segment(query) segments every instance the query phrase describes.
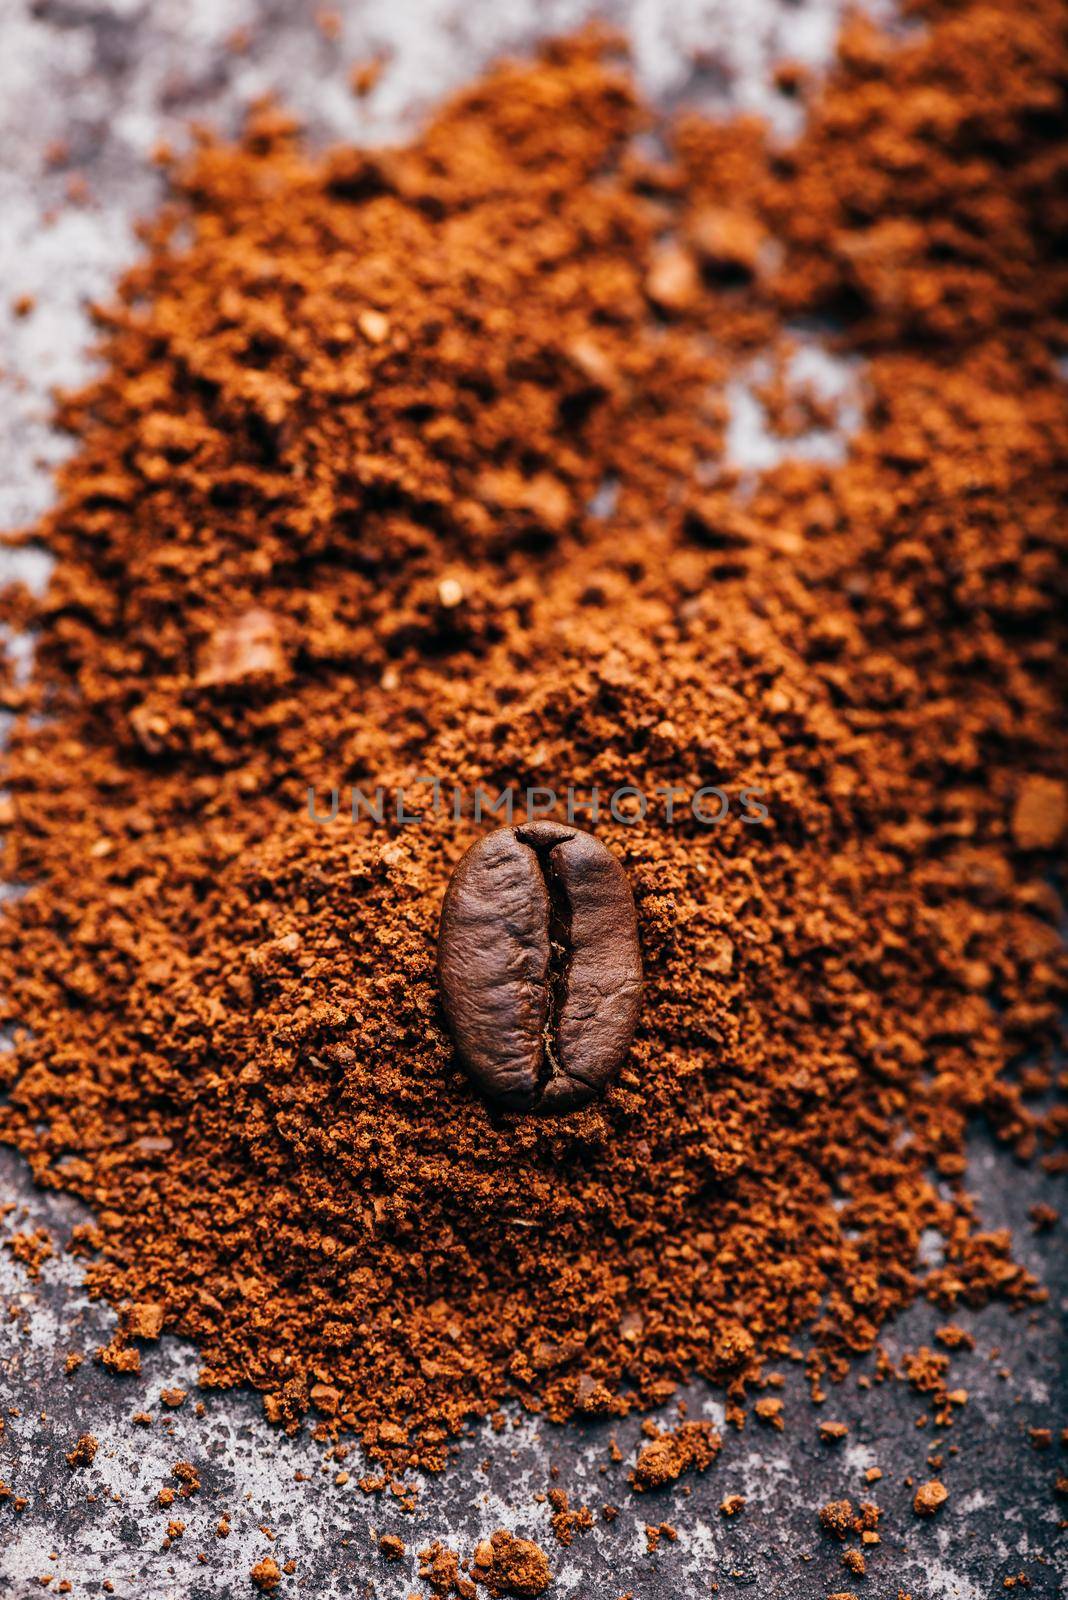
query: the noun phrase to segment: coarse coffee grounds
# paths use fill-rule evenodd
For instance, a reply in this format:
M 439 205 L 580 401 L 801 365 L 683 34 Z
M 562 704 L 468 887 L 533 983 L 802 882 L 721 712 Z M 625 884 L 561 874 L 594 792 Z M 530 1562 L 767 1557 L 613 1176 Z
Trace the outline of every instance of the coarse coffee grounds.
M 135 1372 L 138 1340 L 176 1330 L 202 1347 L 204 1385 L 251 1383 L 286 1426 L 311 1409 L 388 1460 L 438 1467 L 463 1419 L 514 1398 L 557 1419 L 658 1403 L 694 1371 L 728 1388 L 734 1422 L 746 1393 L 805 1330 L 813 1389 L 873 1343 L 884 1320 L 922 1292 L 940 1305 L 1041 1296 L 1001 1235 L 984 1232 L 962 1185 L 969 1122 L 1054 1166 L 1064 1113 L 1048 1110 L 1066 981 L 1056 874 L 1065 825 L 1064 391 L 1049 351 L 1064 339 L 1063 8 L 1041 0 L 1023 18 L 1010 4 L 923 5 L 904 40 L 854 22 L 797 143 L 777 148 L 757 123 L 681 117 L 658 152 L 614 42 L 589 33 L 487 76 L 404 151 L 308 154 L 283 113 L 264 106 L 238 146 L 201 142 L 102 326 L 102 376 L 60 412 L 79 444 L 39 529 L 59 563 L 43 603 L 9 590 L 2 618 L 39 633 L 34 677 L 4 695 L 21 712 L 5 756 L 5 877 L 27 886 L 0 924 L 6 1026 L 0 1134 L 26 1153 L 38 1181 L 85 1197 L 97 1223 L 76 1233 L 91 1287 L 122 1309 L 108 1364 Z M 309 818 L 307 787 L 411 785 L 425 773 L 465 786 L 760 788 L 769 820 L 703 826 L 684 810 L 596 824 L 635 888 L 646 992 L 631 1057 L 603 1099 L 559 1119 L 494 1112 L 465 1078 L 446 1036 L 433 969 L 440 897 L 477 828 L 434 813 L 410 828 Z M 837 352 L 862 360 L 863 418 L 840 463 L 795 459 L 747 478 L 727 458 L 732 395 L 764 361 L 763 404 L 784 440 L 823 414 L 789 379 L 801 320 L 833 319 Z M 942 1235 L 943 1261 L 919 1265 L 926 1229 Z

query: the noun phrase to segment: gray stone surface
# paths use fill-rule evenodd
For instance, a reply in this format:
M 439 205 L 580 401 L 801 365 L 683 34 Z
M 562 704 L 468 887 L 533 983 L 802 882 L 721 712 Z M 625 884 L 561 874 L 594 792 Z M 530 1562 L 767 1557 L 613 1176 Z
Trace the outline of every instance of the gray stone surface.
M 812 1600 L 840 1591 L 917 1600 L 980 1600 L 1023 1571 L 1040 1600 L 1062 1593 L 1067 1572 L 1053 1484 L 1065 1454 L 1032 1450 L 1026 1429 L 1068 1422 L 1061 1324 L 1068 1286 L 1061 1235 L 1033 1233 L 1026 1212 L 1039 1198 L 1064 1206 L 1050 1179 L 1016 1166 L 977 1132 L 968 1177 L 985 1224 L 1015 1229 L 1019 1256 L 1051 1285 L 1050 1305 L 1023 1318 L 994 1307 L 955 1318 L 974 1332 L 977 1349 L 954 1360 L 953 1378 L 970 1396 L 942 1447 L 949 1502 L 932 1522 L 915 1519 L 907 1480 L 929 1478 L 934 1427 L 917 1427 L 922 1399 L 899 1382 L 859 1389 L 868 1361 L 815 1412 L 794 1369 L 785 1373 L 786 1432 L 728 1430 L 722 1454 L 709 1473 L 661 1495 L 637 1497 L 626 1483 L 641 1424 L 557 1428 L 516 1415 L 502 1434 L 473 1428 L 444 1477 L 421 1485 L 415 1513 L 359 1491 L 360 1455 L 351 1455 L 345 1484 L 308 1434 L 288 1439 L 266 1425 L 254 1396 L 195 1392 L 196 1351 L 170 1338 L 146 1350 L 139 1377 L 115 1378 L 90 1360 L 66 1377 L 65 1354 L 96 1349 L 115 1326 L 111 1310 L 86 1300 L 75 1261 L 57 1254 L 35 1282 L 0 1250 L 0 1300 L 13 1313 L 0 1324 L 0 1475 L 28 1505 L 0 1504 L 0 1596 L 26 1597 L 69 1580 L 73 1592 L 173 1600 L 253 1594 L 248 1568 L 265 1554 L 296 1563 L 280 1594 L 399 1599 L 418 1589 L 415 1551 L 437 1538 L 469 1557 L 476 1541 L 501 1524 L 541 1541 L 554 1567 L 553 1595 L 602 1600 L 745 1594 Z M 159 137 L 178 138 L 191 115 L 232 130 L 250 98 L 273 88 L 307 117 L 316 137 L 395 137 L 493 55 L 580 20 L 586 0 L 373 0 L 342 5 L 342 39 L 327 41 L 302 0 L 2 0 L 0 18 L 0 525 L 28 520 L 48 502 L 50 466 L 65 448 L 49 427 L 49 386 L 76 382 L 88 369 L 86 300 L 105 295 L 115 272 L 134 254 L 132 223 L 159 195 L 147 157 Z M 788 127 L 791 110 L 769 89 L 768 66 L 779 55 L 826 61 L 842 7 L 837 0 L 632 0 L 602 8 L 630 30 L 643 83 L 664 104 L 685 93 L 711 105 L 756 105 Z M 869 1554 L 867 1579 L 852 1578 L 816 1520 L 819 1505 L 837 1498 L 872 1499 L 883 1509 L 882 1544 Z M 73 1201 L 36 1192 L 21 1161 L 0 1150 L 0 1196 L 19 1205 L 7 1226 L 46 1226 L 61 1246 L 82 1214 Z M 558 1547 L 539 1496 L 556 1482 L 577 1505 L 619 1505 L 619 1518 Z M 731 447 L 742 465 L 764 466 L 770 446 L 750 392 L 735 391 Z M 940 1317 L 919 1305 L 886 1333 L 891 1356 L 929 1342 Z M 379 89 L 361 104 L 346 89 L 348 64 L 381 52 L 390 58 Z M 156 1498 L 179 1459 L 195 1464 L 201 1492 L 164 1511 Z M 399 1533 L 408 1548 L 404 1561 L 389 1567 L 376 1552 L 371 1531 Z M 100 1440 L 92 1467 L 70 1470 L 65 1454 L 85 1431 Z M 720 1398 L 697 1386 L 687 1392 L 690 1415 L 722 1420 Z M 852 373 L 820 368 L 842 397 L 841 424 L 852 421 Z M 43 584 L 48 561 L 26 552 L 5 569 Z M 847 1422 L 850 1436 L 835 1448 L 817 1441 L 819 1416 Z M 647 1553 L 644 1524 L 672 1523 L 679 1538 Z M 89 202 L 71 205 L 64 194 L 72 170 L 89 180 Z M 178 1384 L 192 1391 L 181 1410 L 161 1408 L 160 1389 Z M 249 28 L 249 51 L 230 55 L 224 42 L 239 25 Z M 44 150 L 55 139 L 68 144 L 67 163 L 48 170 Z M 730 1522 L 717 1509 L 726 1494 L 743 1494 L 746 1508 Z M 16 321 L 9 304 L 20 293 L 36 296 L 36 312 Z M 698 44 L 716 61 L 695 75 L 687 53 Z M 177 1516 L 187 1528 L 164 1550 L 168 1520 Z M 832 453 L 842 442 L 824 436 L 805 448 Z M 213 1531 L 225 1509 L 233 1530 L 224 1540 Z M 615 1432 L 625 1460 L 610 1460 L 609 1433 Z M 869 1487 L 863 1473 L 876 1464 L 885 1476 Z M 155 1419 L 144 1428 L 129 1419 L 143 1408 Z

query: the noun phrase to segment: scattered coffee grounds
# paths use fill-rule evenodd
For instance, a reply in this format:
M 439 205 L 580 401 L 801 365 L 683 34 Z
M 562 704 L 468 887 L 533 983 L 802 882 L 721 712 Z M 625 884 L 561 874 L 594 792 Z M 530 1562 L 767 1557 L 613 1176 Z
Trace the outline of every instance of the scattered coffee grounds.
M 588 1532 L 594 1527 L 594 1515 L 588 1506 L 571 1507 L 569 1494 L 562 1489 L 554 1488 L 549 1491 L 547 1498 L 552 1511 L 551 1524 L 552 1530 L 559 1544 L 567 1548 L 573 1543 L 576 1533 L 581 1534 Z
M 512 1398 L 557 1420 L 662 1403 L 690 1373 L 728 1388 L 730 1415 L 804 1330 L 815 1392 L 918 1294 L 942 1307 L 1041 1297 L 1002 1233 L 986 1232 L 963 1185 L 965 1133 L 979 1123 L 1022 1158 L 1050 1159 L 1066 1115 L 1049 1107 L 1066 981 L 1056 874 L 1065 828 L 1065 400 L 1050 349 L 1064 344 L 1064 42 L 1059 1 L 928 4 L 902 39 L 853 21 L 798 142 L 777 147 L 754 119 L 651 127 L 613 42 L 589 33 L 489 74 L 403 151 L 308 154 L 284 113 L 264 106 L 236 146 L 205 140 L 184 165 L 115 306 L 101 309 L 101 376 L 60 410 L 77 443 L 38 537 L 58 559 L 45 600 L 8 590 L 0 621 L 38 631 L 33 678 L 2 691 L 19 716 L 4 756 L 4 877 L 25 886 L 0 923 L 5 1053 L 0 1135 L 24 1152 L 39 1183 L 83 1196 L 97 1219 L 77 1240 L 92 1290 L 121 1308 L 110 1364 L 136 1370 L 136 1340 L 176 1331 L 200 1346 L 202 1385 L 254 1385 L 274 1421 L 355 1429 L 378 1456 L 438 1467 L 463 1420 Z M 564 1116 L 496 1109 L 467 1078 L 445 1030 L 434 966 L 438 916 L 450 873 L 482 831 L 450 795 L 480 786 L 629 793 L 625 807 L 567 818 L 605 843 L 633 885 L 644 974 L 644 1003 L 629 1056 L 601 1098 Z M 860 415 L 845 448 L 825 460 L 791 442 L 828 410 L 796 377 L 797 350 L 818 340 L 853 377 Z M 779 446 L 780 464 L 748 474 L 731 461 L 737 396 L 748 386 Z M 351 787 L 382 795 L 382 820 L 348 820 Z M 398 821 L 395 789 L 424 797 L 420 822 Z M 251 1575 L 268 1592 L 280 1569 L 267 1557 Z M 935 1266 L 918 1255 L 926 1231 L 943 1240 Z
M 819 1522 L 825 1531 L 842 1541 L 851 1535 L 869 1536 L 876 1533 L 881 1514 L 880 1508 L 870 1502 L 861 1502 L 856 1513 L 850 1500 L 844 1499 L 826 1503 L 818 1512 Z
M 640 1005 L 641 963 L 633 895 L 618 861 L 593 835 L 558 823 L 543 821 L 495 831 L 468 850 L 452 876 L 443 902 L 438 947 L 438 971 L 445 1011 L 460 1055 L 475 1080 L 496 1100 L 512 1109 L 559 1113 L 592 1100 L 616 1072 L 631 1043 Z
M 459 1596 L 459 1600 L 475 1600 L 477 1589 L 474 1582 L 462 1574 L 459 1554 L 436 1540 L 432 1544 L 419 1552 L 419 1578 L 434 1596 Z
M 647 1553 L 651 1555 L 657 1551 L 662 1540 L 674 1543 L 678 1538 L 678 1531 L 672 1524 L 661 1523 L 657 1525 L 649 1524 L 644 1525 Z
M 173 1474 L 181 1485 L 180 1493 L 183 1498 L 189 1498 L 198 1493 L 201 1487 L 199 1473 L 192 1463 L 180 1461 L 173 1467 Z

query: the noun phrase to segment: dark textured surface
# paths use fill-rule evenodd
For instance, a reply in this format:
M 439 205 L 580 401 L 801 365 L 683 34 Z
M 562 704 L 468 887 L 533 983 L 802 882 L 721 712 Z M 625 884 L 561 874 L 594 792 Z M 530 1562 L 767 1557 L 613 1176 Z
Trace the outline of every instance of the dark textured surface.
M 954 1358 L 949 1386 L 969 1392 L 952 1430 L 917 1425 L 926 1403 L 902 1381 L 857 1387 L 874 1369 L 870 1359 L 817 1410 L 810 1405 L 798 1368 L 785 1364 L 783 1433 L 750 1423 L 742 1434 L 730 1430 L 710 1472 L 661 1494 L 637 1496 L 627 1482 L 641 1423 L 561 1429 L 512 1415 L 503 1431 L 474 1430 L 444 1478 L 423 1485 L 411 1514 L 390 1495 L 367 1497 L 356 1485 L 365 1468 L 355 1451 L 341 1470 L 307 1434 L 289 1440 L 266 1425 L 254 1396 L 196 1392 L 197 1352 L 169 1338 L 145 1349 L 141 1375 L 115 1378 L 90 1359 L 114 1326 L 114 1313 L 85 1299 L 76 1261 L 57 1254 L 36 1281 L 0 1251 L 0 1298 L 13 1312 L 0 1326 L 0 1476 L 27 1504 L 0 1503 L 0 1596 L 51 1593 L 67 1578 L 74 1594 L 114 1593 L 163 1600 L 253 1594 L 248 1568 L 266 1554 L 297 1563 L 279 1593 L 398 1600 L 418 1590 L 416 1551 L 438 1538 L 468 1558 L 477 1540 L 502 1524 L 543 1544 L 555 1573 L 551 1595 L 603 1600 L 742 1594 L 813 1600 L 838 1592 L 929 1600 L 979 1600 L 1022 1572 L 1042 1600 L 1063 1593 L 1067 1571 L 1054 1480 L 1068 1465 L 1055 1434 L 1068 1417 L 1062 1324 L 1068 1285 L 1062 1230 L 1036 1236 L 1026 1214 L 1036 1200 L 1064 1206 L 1051 1181 L 996 1152 L 977 1128 L 968 1178 L 984 1225 L 1015 1229 L 1018 1255 L 1051 1286 L 1049 1305 L 1022 1317 L 996 1307 L 955 1315 L 977 1344 Z M 333 45 L 314 28 L 312 4 L 240 0 L 115 0 L 105 3 L 10 0 L 0 9 L 0 202 L 6 225 L 0 231 L 0 523 L 24 519 L 48 500 L 47 463 L 61 447 L 47 426 L 47 387 L 85 372 L 86 296 L 99 296 L 133 248 L 130 224 L 158 193 L 146 153 L 193 114 L 231 128 L 250 96 L 276 86 L 320 127 L 348 137 L 389 133 L 492 55 L 581 16 L 581 1 L 537 7 L 533 0 L 459 7 L 446 0 L 345 6 L 345 37 Z M 717 41 L 724 72 L 699 88 L 722 96 L 732 70 L 737 100 L 774 107 L 761 88 L 775 53 L 825 55 L 839 9 L 836 0 L 796 7 L 779 0 L 684 0 L 635 4 L 615 9 L 632 26 L 646 83 L 664 99 L 692 86 L 684 46 Z M 816 1518 L 820 1504 L 843 1496 L 880 1505 L 882 1543 L 868 1552 L 868 1577 L 852 1577 Z M 0 1195 L 18 1204 L 5 1229 L 46 1226 L 61 1250 L 81 1212 L 72 1202 L 36 1192 L 21 1161 L 0 1150 Z M 597 1526 L 565 1549 L 554 1540 L 542 1494 L 555 1485 L 598 1512 Z M 345 65 L 385 47 L 394 57 L 372 102 L 359 107 L 345 89 Z M 929 1342 L 944 1317 L 922 1304 L 885 1332 L 892 1358 Z M 923 1523 L 911 1511 L 913 1484 L 940 1476 L 951 1498 L 936 1518 Z M 183 1459 L 198 1469 L 201 1491 L 164 1509 L 156 1497 Z M 758 465 L 769 441 L 742 437 L 752 409 L 739 393 L 734 443 Z M 371 1531 L 398 1533 L 408 1548 L 403 1562 L 391 1567 L 376 1552 Z M 688 1392 L 689 1416 L 722 1420 L 719 1397 L 697 1387 Z M 85 1431 L 100 1441 L 93 1465 L 71 1470 L 65 1455 Z M 237 25 L 252 25 L 249 53 L 231 57 L 222 42 Z M 819 1419 L 847 1422 L 849 1437 L 832 1447 L 818 1441 Z M 91 203 L 69 205 L 64 192 L 74 170 L 89 180 Z M 34 293 L 38 309 L 17 324 L 8 314 L 9 297 Z M 649 1555 L 644 1525 L 664 1522 L 679 1532 Z M 160 1390 L 181 1384 L 191 1392 L 180 1410 L 160 1406 Z M 46 173 L 44 147 L 63 137 L 68 155 Z M 719 1502 L 737 1492 L 747 1504 L 733 1521 L 721 1516 Z M 1053 1448 L 1036 1452 L 1028 1428 L 1053 1427 Z M 43 563 L 21 556 L 13 569 L 40 583 Z M 89 1358 L 69 1377 L 62 1370 L 70 1350 Z M 164 1550 L 168 1522 L 178 1517 L 186 1530 Z M 610 1527 L 598 1515 L 607 1501 L 621 1508 Z M 228 1538 L 214 1533 L 223 1510 L 232 1518 Z M 611 1460 L 609 1434 L 615 1433 L 624 1460 Z M 863 1474 L 874 1465 L 884 1477 L 869 1487 Z M 148 1427 L 130 1421 L 143 1408 L 154 1418 Z

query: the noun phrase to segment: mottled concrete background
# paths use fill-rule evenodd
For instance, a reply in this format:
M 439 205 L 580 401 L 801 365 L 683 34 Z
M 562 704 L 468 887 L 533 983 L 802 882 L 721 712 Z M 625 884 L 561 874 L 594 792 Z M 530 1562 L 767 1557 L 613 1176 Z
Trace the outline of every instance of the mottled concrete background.
M 113 1378 L 90 1360 L 67 1378 L 64 1357 L 105 1343 L 115 1318 L 83 1295 L 75 1262 L 61 1255 L 46 1263 L 37 1283 L 0 1251 L 0 1299 L 12 1312 L 0 1325 L 0 1477 L 29 1504 L 0 1503 L 0 1595 L 15 1600 L 70 1584 L 72 1592 L 177 1600 L 252 1595 L 249 1567 L 268 1553 L 297 1565 L 280 1594 L 401 1599 L 418 1590 L 416 1551 L 437 1538 L 469 1557 L 477 1540 L 502 1524 L 543 1544 L 554 1570 L 553 1596 L 693 1600 L 719 1592 L 811 1600 L 847 1590 L 888 1600 L 986 1600 L 1023 1572 L 1035 1597 L 1061 1595 L 1067 1571 L 1053 1484 L 1064 1455 L 1032 1449 L 1026 1430 L 1068 1422 L 1058 1328 L 1068 1285 L 1062 1242 L 1031 1231 L 1026 1210 L 1040 1198 L 1059 1204 L 1051 1183 L 977 1139 L 969 1174 L 986 1225 L 1016 1230 L 1019 1256 L 1051 1285 L 1051 1304 L 1037 1315 L 1013 1318 L 997 1307 L 955 1318 L 973 1332 L 977 1349 L 954 1360 L 953 1383 L 970 1394 L 954 1428 L 941 1436 L 949 1504 L 929 1523 L 912 1516 L 910 1479 L 925 1481 L 937 1437 L 919 1396 L 900 1383 L 858 1389 L 869 1362 L 816 1413 L 794 1369 L 786 1374 L 784 1434 L 752 1426 L 729 1436 L 711 1471 L 665 1495 L 637 1497 L 625 1481 L 640 1423 L 560 1429 L 516 1416 L 502 1435 L 474 1429 L 445 1478 L 422 1485 L 414 1513 L 359 1492 L 360 1455 L 347 1459 L 347 1483 L 308 1436 L 286 1439 L 267 1426 L 253 1396 L 208 1394 L 195 1415 L 197 1352 L 171 1338 L 145 1350 L 140 1377 Z M 191 116 L 232 131 L 250 99 L 273 88 L 307 118 L 315 137 L 395 138 L 494 55 L 576 23 L 593 8 L 581 0 L 343 0 L 341 37 L 326 38 L 306 0 L 0 0 L 0 527 L 24 523 L 49 502 L 49 469 L 65 447 L 49 429 L 48 391 L 88 372 L 86 301 L 101 297 L 135 248 L 131 225 L 159 196 L 148 154 L 162 136 L 179 142 Z M 789 133 L 793 108 L 769 87 L 769 65 L 779 56 L 826 62 L 843 7 L 838 0 L 633 0 L 599 8 L 630 31 L 643 84 L 663 105 L 684 97 L 711 107 L 759 107 Z M 853 1578 L 816 1522 L 819 1505 L 838 1498 L 873 1499 L 883 1510 L 882 1543 L 869 1552 L 867 1578 Z M 20 1160 L 0 1150 L 0 1197 L 20 1204 L 7 1226 L 46 1226 L 61 1245 L 82 1213 L 73 1202 L 36 1193 Z M 557 1485 L 578 1505 L 619 1505 L 619 1518 L 559 1547 L 539 1495 Z M 759 468 L 773 449 L 751 390 L 736 388 L 730 443 L 738 462 Z M 834 367 L 814 344 L 803 358 L 839 397 L 843 432 L 856 420 L 856 373 Z M 930 1341 L 939 1316 L 921 1305 L 890 1329 L 884 1342 L 892 1357 Z M 155 1497 L 181 1459 L 198 1468 L 201 1492 L 162 1510 Z M 348 91 L 348 67 L 378 54 L 388 59 L 378 88 L 362 103 Z M 42 585 L 48 560 L 30 551 L 8 559 L 2 569 Z M 101 1441 L 93 1466 L 71 1471 L 65 1454 L 85 1431 Z M 377 1554 L 372 1531 L 399 1533 L 408 1550 L 394 1567 Z M 688 1391 L 689 1415 L 722 1420 L 720 1401 L 698 1387 Z M 846 1421 L 849 1438 L 832 1448 L 818 1442 L 818 1418 Z M 839 452 L 842 438 L 823 434 L 789 447 L 819 454 Z M 649 1555 L 644 1525 L 664 1522 L 679 1532 Z M 192 1392 L 180 1410 L 160 1408 L 160 1389 L 181 1385 Z M 728 1522 L 717 1508 L 733 1492 L 745 1496 L 745 1510 Z M 248 30 L 248 50 L 236 56 L 224 44 L 239 26 Z M 34 313 L 16 320 L 10 306 L 22 294 L 36 298 Z M 67 145 L 66 160 L 50 168 L 45 153 L 55 140 Z M 186 1530 L 164 1550 L 167 1521 L 178 1516 Z M 73 172 L 87 179 L 87 197 L 67 190 Z M 222 1511 L 232 1519 L 229 1538 L 214 1535 Z M 612 1462 L 608 1435 L 614 1430 L 625 1461 Z M 130 1422 L 144 1408 L 155 1418 L 148 1428 Z M 885 1475 L 872 1487 L 863 1476 L 874 1465 Z

